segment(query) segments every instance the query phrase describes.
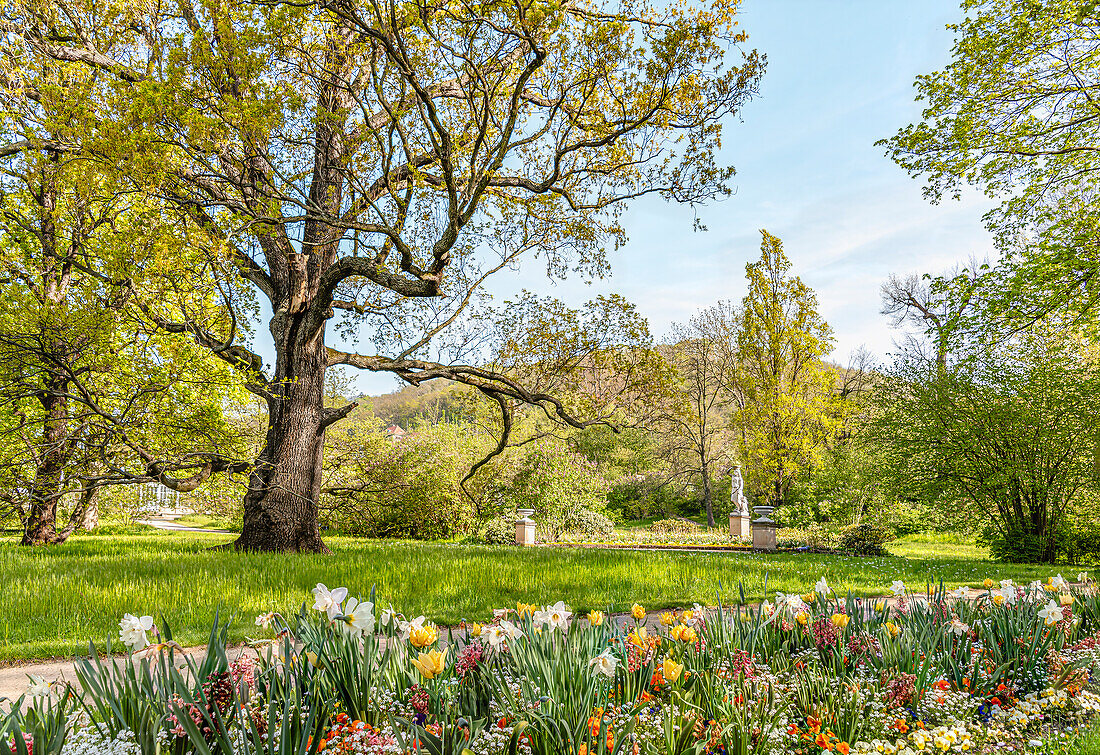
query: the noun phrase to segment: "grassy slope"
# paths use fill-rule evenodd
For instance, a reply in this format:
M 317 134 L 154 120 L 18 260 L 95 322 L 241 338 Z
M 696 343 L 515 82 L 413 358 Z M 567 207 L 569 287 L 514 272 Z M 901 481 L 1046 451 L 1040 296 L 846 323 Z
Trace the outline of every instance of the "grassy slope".
M 227 541 L 225 534 L 156 534 L 74 537 L 61 548 L 25 549 L 8 542 L 0 542 L 0 582 L 8 588 L 0 607 L 0 660 L 70 655 L 86 649 L 89 637 L 99 642 L 117 637 L 118 622 L 124 612 L 164 617 L 184 644 L 202 642 L 217 608 L 238 616 L 233 637 L 245 638 L 257 613 L 274 609 L 295 610 L 318 581 L 366 596 L 375 585 L 379 601 L 409 615 L 422 614 L 451 625 L 463 618 L 485 619 L 493 607 L 512 606 L 518 601 L 545 603 L 562 599 L 576 610 L 625 607 L 638 600 L 651 609 L 713 602 L 720 590 L 726 602 L 736 601 L 738 582 L 744 584 L 747 599 L 760 599 L 767 574 L 769 592 L 806 592 L 821 575 L 839 592 L 849 589 L 860 595 L 882 594 L 894 578 L 916 587 L 941 577 L 949 586 L 980 583 L 985 576 L 1010 577 L 1022 581 L 1047 577 L 1058 571 L 1046 567 L 992 564 L 971 546 L 918 544 L 897 546 L 908 558 L 851 558 L 819 555 L 666 553 L 572 549 L 528 549 L 329 538 L 333 556 L 291 556 L 210 552 L 208 547 Z

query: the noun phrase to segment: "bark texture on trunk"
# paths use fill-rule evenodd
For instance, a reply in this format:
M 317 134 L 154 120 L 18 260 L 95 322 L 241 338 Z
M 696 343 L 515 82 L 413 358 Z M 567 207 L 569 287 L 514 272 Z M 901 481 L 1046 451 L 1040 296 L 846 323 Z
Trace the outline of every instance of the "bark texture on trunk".
M 66 401 L 64 397 L 65 381 L 52 375 L 39 398 L 45 414 L 42 440 L 43 446 L 30 491 L 28 507 L 21 545 L 36 546 L 58 544 L 68 537 L 56 531 L 57 508 L 64 494 L 64 475 L 69 462 L 68 422 Z
M 236 550 L 324 553 L 330 552 L 321 540 L 318 522 L 318 502 L 320 497 L 324 432 L 323 386 L 325 369 L 323 335 L 307 344 L 296 344 L 290 334 L 277 358 L 275 381 L 275 398 L 269 402 L 268 426 L 264 447 L 253 468 L 244 502 L 242 533 L 234 544 Z

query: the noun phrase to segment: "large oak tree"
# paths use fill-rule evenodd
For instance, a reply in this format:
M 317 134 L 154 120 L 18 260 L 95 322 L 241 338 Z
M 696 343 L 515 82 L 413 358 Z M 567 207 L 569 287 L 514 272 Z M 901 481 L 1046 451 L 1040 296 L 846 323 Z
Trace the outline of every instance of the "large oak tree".
M 716 161 L 722 123 L 754 93 L 764 65 L 758 53 L 739 51 L 746 37 L 736 29 L 736 0 L 721 0 L 695 7 L 643 2 L 604 4 L 550 0 L 241 2 L 237 0 L 189 0 L 141 5 L 107 0 L 19 0 L 4 22 L 12 61 L 27 56 L 95 69 L 99 83 L 66 140 L 69 147 L 128 176 L 135 186 L 174 206 L 186 222 L 202 229 L 271 308 L 267 324 L 277 356 L 269 371 L 235 328 L 210 329 L 186 316 L 186 292 L 181 290 L 176 316 L 148 313 L 161 328 L 186 334 L 249 376 L 249 388 L 268 403 L 267 441 L 252 467 L 238 549 L 324 551 L 316 522 L 324 431 L 354 407 L 324 408 L 324 369 L 335 364 L 392 373 L 412 384 L 440 378 L 469 384 L 501 403 L 524 401 L 574 425 L 584 425 L 550 394 L 530 390 L 512 375 L 479 366 L 469 325 L 488 277 L 534 255 L 552 277 L 605 272 L 605 249 L 624 240 L 618 220 L 625 201 L 650 194 L 694 204 L 727 195 L 733 170 Z M 337 349 L 325 342 L 335 316 L 358 350 Z M 43 147 L 32 138 L 1 152 Z

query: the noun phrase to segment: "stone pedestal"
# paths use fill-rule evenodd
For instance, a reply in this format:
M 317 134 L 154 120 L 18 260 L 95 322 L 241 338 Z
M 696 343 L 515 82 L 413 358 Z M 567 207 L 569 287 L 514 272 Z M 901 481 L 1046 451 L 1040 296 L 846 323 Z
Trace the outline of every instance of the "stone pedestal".
M 773 552 L 777 550 L 777 541 L 776 534 L 777 526 L 775 522 L 763 522 L 757 521 L 752 523 L 751 527 L 753 548 L 757 550 Z
M 535 545 L 535 523 L 525 512 L 521 511 L 522 518 L 516 521 L 516 544 L 523 546 L 531 546 Z
M 751 536 L 750 519 L 749 515 L 742 515 L 736 512 L 729 514 L 729 531 L 731 539 L 749 540 Z

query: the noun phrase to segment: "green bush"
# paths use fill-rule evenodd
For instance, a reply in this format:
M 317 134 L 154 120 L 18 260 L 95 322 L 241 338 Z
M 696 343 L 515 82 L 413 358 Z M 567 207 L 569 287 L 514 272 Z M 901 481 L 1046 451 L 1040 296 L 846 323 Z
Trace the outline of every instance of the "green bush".
M 566 515 L 563 530 L 575 536 L 590 540 L 604 540 L 610 537 L 614 530 L 614 523 L 610 518 L 599 512 L 587 509 L 580 509 Z
M 495 517 L 484 522 L 478 528 L 475 540 L 481 543 L 493 545 L 499 545 L 516 544 L 516 515 Z
M 838 541 L 838 547 L 845 552 L 852 555 L 869 556 L 876 556 L 887 555 L 884 545 L 890 537 L 890 533 L 887 528 L 879 524 L 863 523 L 848 526 L 842 529 Z

